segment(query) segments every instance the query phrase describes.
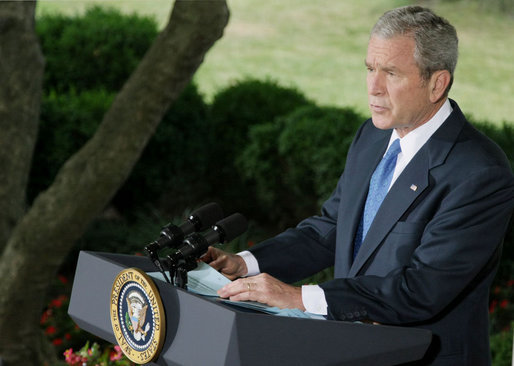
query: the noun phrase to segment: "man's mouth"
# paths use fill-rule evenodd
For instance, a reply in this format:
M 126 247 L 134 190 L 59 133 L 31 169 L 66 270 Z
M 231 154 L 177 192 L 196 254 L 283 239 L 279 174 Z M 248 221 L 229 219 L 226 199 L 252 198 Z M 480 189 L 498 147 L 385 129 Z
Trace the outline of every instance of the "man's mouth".
M 385 107 L 380 105 L 370 103 L 369 105 L 371 110 L 371 111 L 379 113 L 386 111 L 388 108 Z

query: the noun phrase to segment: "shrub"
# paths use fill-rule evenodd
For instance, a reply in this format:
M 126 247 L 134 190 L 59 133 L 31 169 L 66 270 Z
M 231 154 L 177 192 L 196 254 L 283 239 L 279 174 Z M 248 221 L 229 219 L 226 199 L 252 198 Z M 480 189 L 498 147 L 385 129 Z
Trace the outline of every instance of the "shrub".
M 305 190 L 297 190 L 295 182 L 309 182 L 316 197 L 318 205 L 326 200 L 335 187 L 344 167 L 347 153 L 357 129 L 363 122 L 365 118 L 349 108 L 318 108 L 312 107 L 303 109 L 289 115 L 285 122 L 286 126 L 279 139 L 279 153 L 285 160 L 290 173 L 287 177 L 286 182 L 297 195 L 305 194 Z
M 189 85 L 166 114 L 147 146 L 129 178 L 115 198 L 114 202 L 120 209 L 127 210 L 154 202 L 165 192 L 174 197 L 181 197 L 182 201 L 191 200 L 195 197 L 202 197 L 204 184 L 202 180 L 206 166 L 206 134 L 197 133 L 205 123 L 207 107 L 194 85 Z M 38 140 L 35 149 L 29 184 L 28 196 L 31 201 L 41 191 L 49 186 L 63 163 L 83 145 L 93 135 L 114 98 L 114 94 L 103 90 L 62 93 L 51 92 L 43 97 Z
M 114 98 L 114 94 L 103 90 L 77 92 L 73 91 L 66 93 L 58 94 L 54 92 L 44 95 L 42 100 L 38 139 L 35 148 L 28 190 L 28 196 L 30 201 L 41 191 L 48 187 L 63 163 L 85 143 L 93 134 L 100 123 L 105 112 Z
M 493 140 L 500 146 L 507 156 L 511 164 L 511 166 L 514 170 L 514 125 L 504 122 L 500 125 L 495 125 L 488 122 L 480 121 L 474 121 L 471 117 L 470 119 L 471 123 L 479 130 L 485 134 Z
M 506 330 L 495 334 L 492 334 L 490 338 L 491 351 L 492 355 L 492 366 L 512 366 L 513 336 L 513 327 L 511 326 L 510 330 Z
M 295 89 L 283 87 L 272 81 L 263 81 L 248 79 L 234 84 L 222 90 L 215 95 L 210 108 L 209 130 L 217 143 L 214 150 L 229 154 L 229 160 L 247 144 L 247 133 L 249 128 L 254 125 L 273 121 L 276 117 L 288 114 L 299 107 L 311 104 L 304 95 Z
M 514 311 L 514 280 L 512 279 L 503 282 L 499 281 L 491 289 L 489 310 L 490 316 L 490 322 L 491 332 L 494 333 L 511 330 L 510 328 L 512 319 L 512 315 Z
M 108 214 L 93 221 L 88 229 L 81 239 L 78 240 L 76 245 L 73 250 L 69 255 L 71 263 L 75 263 L 80 250 L 96 251 L 114 253 L 119 253 L 135 255 L 144 255 L 144 247 L 155 239 L 157 239 L 162 228 L 167 223 L 161 213 L 155 214 L 140 210 L 131 214 L 129 218 Z
M 183 207 L 196 204 L 206 197 L 206 191 L 209 186 L 208 180 L 207 153 L 208 143 L 205 129 L 207 110 L 207 106 L 194 84 L 190 84 L 170 108 L 157 128 L 124 186 L 120 190 L 113 201 L 116 206 L 124 211 L 129 211 L 136 208 L 160 201 L 160 206 L 171 215 L 181 213 Z
M 119 90 L 147 50 L 157 35 L 157 23 L 153 18 L 136 15 L 123 15 L 117 10 L 95 6 L 86 11 L 85 15 L 73 17 L 61 15 L 43 15 L 37 20 L 36 29 L 46 61 L 46 67 L 44 77 L 44 86 L 46 91 L 54 89 L 60 92 L 67 91 L 74 89 L 78 91 L 103 88 L 110 91 L 115 91 Z
M 488 122 L 480 121 L 474 121 L 473 118 L 469 118 L 475 127 L 492 139 L 501 147 L 506 154 L 511 164 L 512 169 L 514 169 L 514 125 L 504 123 L 500 125 L 494 125 Z M 505 238 L 503 247 L 502 258 L 495 281 L 494 286 L 500 286 L 514 277 L 514 221 L 512 218 Z
M 273 122 L 277 117 L 287 114 L 299 107 L 312 104 L 304 95 L 295 89 L 281 86 L 272 81 L 260 81 L 252 79 L 247 79 L 236 83 L 222 90 L 216 94 L 210 107 L 209 124 L 207 131 L 210 137 L 209 152 L 209 174 L 213 196 L 217 196 L 229 210 L 251 210 L 253 215 L 258 208 L 258 204 L 254 203 L 252 187 L 244 185 L 235 168 L 235 161 L 237 157 L 249 144 L 248 131 L 253 126 L 268 122 Z
M 249 142 L 236 161 L 236 166 L 242 177 L 246 180 L 245 184 L 253 184 L 255 187 L 256 199 L 264 211 L 269 211 L 270 219 L 277 219 L 277 211 L 283 206 L 281 200 L 276 200 L 280 197 L 285 197 L 278 192 L 282 187 L 281 164 L 281 160 L 278 154 L 278 138 L 284 126 L 280 121 L 272 123 L 265 123 L 251 127 L 249 131 Z
M 277 220 L 282 228 L 295 224 L 300 220 L 318 211 L 321 204 L 330 194 L 335 187 L 338 179 L 343 170 L 347 152 L 356 131 L 365 118 L 350 109 L 340 108 L 307 106 L 299 109 L 284 117 L 280 118 L 273 124 L 264 124 L 253 127 L 250 132 L 250 143 L 238 160 L 238 166 L 243 176 L 255 184 L 258 198 L 265 207 L 273 220 Z

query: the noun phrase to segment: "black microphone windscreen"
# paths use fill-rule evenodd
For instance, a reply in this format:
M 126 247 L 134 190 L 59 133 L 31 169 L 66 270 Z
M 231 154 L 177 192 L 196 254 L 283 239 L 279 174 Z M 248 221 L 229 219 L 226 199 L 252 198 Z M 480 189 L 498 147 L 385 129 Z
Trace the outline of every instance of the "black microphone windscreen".
M 201 207 L 191 213 L 191 217 L 195 216 L 199 222 L 201 226 L 196 229 L 200 231 L 205 230 L 216 223 L 217 221 L 222 219 L 224 215 L 222 209 L 220 205 L 214 202 L 212 202 Z
M 248 228 L 248 223 L 246 219 L 243 215 L 239 213 L 235 213 L 220 221 L 216 223 L 216 226 L 220 228 L 224 234 L 223 242 L 229 242 L 245 232 Z

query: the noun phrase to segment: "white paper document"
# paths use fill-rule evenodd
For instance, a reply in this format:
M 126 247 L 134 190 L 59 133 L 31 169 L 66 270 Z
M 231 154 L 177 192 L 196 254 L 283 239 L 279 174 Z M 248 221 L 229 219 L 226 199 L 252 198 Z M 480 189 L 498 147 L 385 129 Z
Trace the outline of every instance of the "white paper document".
M 205 296 L 211 296 L 218 297 L 217 291 L 227 284 L 231 282 L 231 281 L 216 270 L 204 262 L 198 262 L 197 268 L 188 272 L 188 291 Z
M 218 297 L 217 291 L 225 285 L 231 282 L 230 280 L 204 262 L 198 262 L 197 268 L 188 272 L 188 278 L 187 289 L 188 291 L 199 295 L 211 297 Z M 305 312 L 298 309 L 281 309 L 277 307 L 271 307 L 261 303 L 250 301 L 231 301 L 227 299 L 218 298 L 217 300 L 225 303 L 231 305 L 279 316 L 318 319 L 326 319 L 322 316 Z M 164 281 L 163 275 L 159 272 L 149 272 L 148 275 Z

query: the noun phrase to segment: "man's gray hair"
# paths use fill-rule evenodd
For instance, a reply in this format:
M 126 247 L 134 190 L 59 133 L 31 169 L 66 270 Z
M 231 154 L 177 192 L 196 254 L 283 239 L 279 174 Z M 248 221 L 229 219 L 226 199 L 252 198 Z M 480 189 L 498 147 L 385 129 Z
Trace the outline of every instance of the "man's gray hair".
M 429 80 L 434 72 L 440 70 L 448 70 L 451 76 L 451 80 L 446 92 L 448 92 L 453 82 L 454 73 L 458 57 L 458 40 L 455 28 L 445 19 L 437 15 L 428 8 L 417 6 L 406 6 L 388 11 L 381 16 L 371 31 L 371 36 L 377 36 L 381 38 L 388 39 L 397 36 L 412 36 L 415 41 L 415 45 L 414 58 L 420 70 L 420 74 L 424 80 Z

